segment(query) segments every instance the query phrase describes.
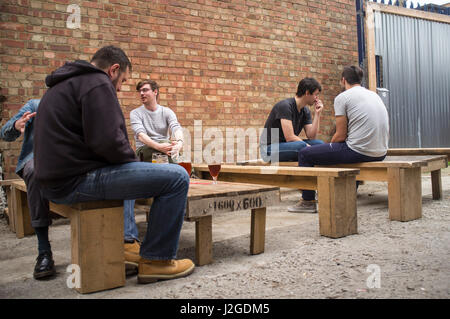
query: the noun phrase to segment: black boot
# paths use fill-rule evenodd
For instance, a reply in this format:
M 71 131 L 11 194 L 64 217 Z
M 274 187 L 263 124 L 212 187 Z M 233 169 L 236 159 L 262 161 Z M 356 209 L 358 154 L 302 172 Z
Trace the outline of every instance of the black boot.
M 49 277 L 54 275 L 56 272 L 54 264 L 54 261 L 52 257 L 52 253 L 47 251 L 42 252 L 38 255 L 37 260 L 34 270 L 33 277 L 36 279 L 41 279 Z

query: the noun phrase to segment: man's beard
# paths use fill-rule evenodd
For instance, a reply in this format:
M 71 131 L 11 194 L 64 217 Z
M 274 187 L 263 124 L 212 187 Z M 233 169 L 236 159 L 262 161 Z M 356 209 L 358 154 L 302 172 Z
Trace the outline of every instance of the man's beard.
M 117 84 L 119 80 L 121 74 L 119 71 L 119 74 L 116 79 L 112 80 L 112 83 L 115 88 L 117 88 Z

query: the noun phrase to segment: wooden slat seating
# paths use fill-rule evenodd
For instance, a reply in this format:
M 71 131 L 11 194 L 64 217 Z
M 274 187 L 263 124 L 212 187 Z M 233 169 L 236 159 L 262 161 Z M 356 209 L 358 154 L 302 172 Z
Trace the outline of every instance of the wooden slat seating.
M 80 266 L 80 286 L 75 288 L 79 293 L 87 293 L 120 287 L 125 285 L 124 253 L 123 236 L 124 227 L 123 210 L 123 201 L 91 201 L 93 202 L 78 203 L 71 205 L 61 205 L 50 202 L 50 210 L 71 220 L 71 246 L 72 264 Z M 32 230 L 29 216 L 25 183 L 21 180 L 12 184 L 12 190 L 15 194 L 15 199 L 17 203 L 16 217 L 20 225 L 19 229 L 28 227 Z M 33 232 L 25 232 L 26 235 Z
M 324 168 L 277 167 L 267 166 L 250 166 L 222 165 L 219 177 L 219 181 L 260 184 L 291 188 L 295 188 L 313 190 L 318 190 L 319 222 L 319 230 L 321 235 L 333 238 L 339 238 L 357 233 L 356 187 L 355 178 L 360 169 Z M 194 164 L 193 166 L 196 172 L 201 175 L 200 177 L 205 179 L 210 178 L 209 173 L 208 166 L 204 164 Z
M 432 187 L 433 199 L 437 200 L 442 198 L 441 168 L 446 168 L 448 164 L 446 156 L 406 156 L 394 157 L 390 156 L 379 162 L 374 162 L 354 164 L 348 164 L 334 165 L 337 167 L 354 167 L 358 168 L 362 171 L 356 180 L 371 181 L 384 181 L 388 183 L 388 194 L 389 216 L 391 220 L 400 221 L 404 222 L 414 220 L 422 217 L 422 196 L 421 173 L 431 172 L 432 180 Z
M 15 219 L 16 214 L 15 211 L 15 196 L 14 192 L 11 191 L 12 187 L 11 186 L 13 182 L 17 182 L 22 180 L 20 179 L 11 179 L 7 180 L 0 180 L 0 186 L 3 186 L 5 190 L 7 201 L 7 206 L 8 206 L 5 210 L 5 212 L 8 217 L 9 226 L 11 230 L 11 231 L 16 232 L 16 231 L 18 227 L 17 223 Z M 23 234 L 24 230 L 19 228 L 19 232 Z M 34 232 L 30 226 L 32 233 L 34 233 Z M 30 232 L 29 231 L 28 228 L 26 231 Z
M 50 211 L 70 219 L 71 225 L 71 244 L 72 264 L 80 266 L 80 286 L 75 289 L 81 293 L 87 293 L 119 287 L 125 285 L 124 249 L 123 240 L 124 233 L 123 200 L 110 200 L 108 201 L 95 201 L 65 205 L 57 204 L 50 202 Z M 280 194 L 278 187 L 258 185 L 223 183 L 212 185 L 210 181 L 195 180 L 191 182 L 188 197 L 185 220 L 196 223 L 196 239 L 195 250 L 197 266 L 212 263 L 212 218 L 213 214 L 242 210 L 251 210 L 250 240 L 250 254 L 259 254 L 264 252 L 265 239 L 266 207 L 278 203 Z M 25 184 L 21 179 L 11 183 L 12 190 L 15 194 L 16 204 L 16 218 L 22 223 L 21 228 L 26 228 L 30 221 L 28 209 Z M 145 200 L 139 199 L 139 204 L 149 204 L 152 199 Z
M 387 156 L 384 161 L 350 164 L 343 164 L 327 166 L 320 166 L 325 167 L 356 168 L 360 170 L 360 174 L 355 178 L 360 181 L 382 181 L 388 183 L 388 191 L 389 219 L 404 222 L 421 218 L 422 214 L 422 198 L 421 173 L 431 173 L 432 191 L 434 201 L 442 198 L 442 192 L 441 169 L 448 166 L 447 156 L 443 155 L 429 155 L 427 156 Z M 259 161 L 246 162 L 238 163 L 241 165 L 270 165 L 270 164 Z M 296 167 L 299 165 L 295 162 L 282 162 L 277 164 L 281 167 Z
M 449 160 L 450 158 L 450 147 L 448 148 L 392 148 L 388 149 L 387 154 L 389 156 L 412 156 L 433 155 L 446 155 Z

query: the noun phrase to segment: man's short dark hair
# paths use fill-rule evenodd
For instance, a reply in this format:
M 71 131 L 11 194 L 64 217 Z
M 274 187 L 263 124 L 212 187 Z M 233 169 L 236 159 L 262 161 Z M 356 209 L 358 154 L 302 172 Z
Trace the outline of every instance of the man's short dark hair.
M 159 90 L 159 86 L 156 81 L 150 80 L 144 80 L 142 81 L 141 81 L 137 84 L 136 89 L 138 92 L 144 85 L 149 84 L 152 90 L 152 91 Z
M 96 52 L 92 58 L 91 63 L 95 63 L 96 66 L 101 69 L 106 69 L 112 65 L 116 63 L 120 65 L 120 71 L 125 72 L 128 66 L 130 72 L 132 71 L 132 67 L 131 63 L 129 59 L 123 50 L 117 47 L 111 45 L 103 47 Z
M 320 84 L 316 79 L 312 78 L 303 78 L 299 83 L 296 95 L 299 97 L 301 97 L 307 93 L 305 92 L 310 92 L 308 93 L 313 94 L 318 89 L 320 93 L 322 89 L 322 88 Z
M 356 66 L 348 66 L 346 67 L 345 67 L 342 74 L 342 78 L 344 78 L 348 84 L 352 85 L 357 84 L 361 84 L 364 74 L 363 70 L 360 67 Z

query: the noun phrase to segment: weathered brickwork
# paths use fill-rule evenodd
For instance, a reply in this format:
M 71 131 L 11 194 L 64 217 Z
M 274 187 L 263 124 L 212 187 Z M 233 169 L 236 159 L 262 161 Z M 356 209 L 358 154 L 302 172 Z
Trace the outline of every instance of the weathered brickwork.
M 203 129 L 216 126 L 225 133 L 227 128 L 261 128 L 272 106 L 279 100 L 294 96 L 299 80 L 307 76 L 315 77 L 322 83 L 325 108 L 321 124 L 320 138 L 328 141 L 333 127 L 333 99 L 340 91 L 338 79 L 344 65 L 357 63 L 357 45 L 354 0 L 319 1 L 297 0 L 262 0 L 258 1 L 234 0 L 154 0 L 150 1 L 120 0 L 79 1 L 75 0 L 40 1 L 28 0 L 2 0 L 0 4 L 0 86 L 7 99 L 1 106 L 2 125 L 29 99 L 41 97 L 46 89 L 44 82 L 45 76 L 66 61 L 78 59 L 89 60 L 94 52 L 103 45 L 112 44 L 119 46 L 128 54 L 133 65 L 132 77 L 118 95 L 128 124 L 130 111 L 141 104 L 134 85 L 141 79 L 152 78 L 161 85 L 160 104 L 170 107 L 175 111 L 182 125 L 193 133 L 194 120 L 201 120 Z M 4 158 L 5 177 L 12 177 L 20 146 L 20 141 L 13 143 L 0 142 Z M 71 29 L 76 11 L 67 10 L 71 4 L 80 8 L 80 27 Z M 133 136 L 129 128 L 130 139 L 134 145 Z

